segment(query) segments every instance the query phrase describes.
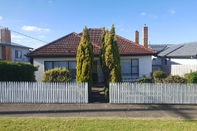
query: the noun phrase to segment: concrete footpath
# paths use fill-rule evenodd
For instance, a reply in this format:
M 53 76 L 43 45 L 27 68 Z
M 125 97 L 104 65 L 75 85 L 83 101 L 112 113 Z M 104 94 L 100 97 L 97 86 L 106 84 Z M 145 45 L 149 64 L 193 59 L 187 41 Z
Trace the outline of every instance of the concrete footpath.
M 101 103 L 83 104 L 1 104 L 0 102 L 0 117 L 116 117 L 143 118 L 172 118 L 193 119 L 197 119 L 197 105 L 165 105 L 145 104 L 113 104 L 105 103 L 99 104 Z

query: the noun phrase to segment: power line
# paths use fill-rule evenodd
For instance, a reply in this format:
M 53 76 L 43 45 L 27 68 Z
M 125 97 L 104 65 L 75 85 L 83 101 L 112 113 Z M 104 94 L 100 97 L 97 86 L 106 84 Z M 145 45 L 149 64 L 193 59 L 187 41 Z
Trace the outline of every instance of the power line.
M 35 40 L 45 43 L 49 43 L 48 42 L 41 40 L 40 39 L 29 36 L 16 31 L 8 29 L 10 30 L 10 31 L 24 36 L 27 37 L 28 37 Z M 1 26 L 0 26 L 2 28 L 6 28 Z

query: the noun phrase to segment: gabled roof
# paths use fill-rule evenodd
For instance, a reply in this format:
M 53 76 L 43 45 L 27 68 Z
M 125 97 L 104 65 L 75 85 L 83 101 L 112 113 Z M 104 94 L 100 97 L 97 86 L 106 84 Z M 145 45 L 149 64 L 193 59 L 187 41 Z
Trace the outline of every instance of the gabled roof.
M 190 43 L 178 44 L 170 45 L 167 47 L 162 51 L 158 54 L 158 56 L 163 57 L 183 57 L 181 58 L 187 57 L 191 58 L 191 56 L 195 56 L 196 58 L 197 52 L 197 42 L 192 42 Z
M 77 48 L 80 42 L 81 36 L 82 36 L 82 32 L 78 34 L 74 32 L 52 42 L 34 50 L 26 55 L 28 57 L 55 57 L 60 56 L 58 57 L 71 56 L 75 56 L 77 52 Z M 120 36 L 116 35 L 117 37 L 118 45 L 120 53 L 120 55 L 130 55 L 128 56 L 137 55 L 151 55 L 156 53 L 156 52 L 150 49 L 148 49 L 143 46 L 124 38 Z M 87 30 L 89 31 L 90 39 L 94 49 L 94 53 L 95 55 L 99 55 L 100 50 L 101 38 L 102 32 L 102 28 L 91 28 Z
M 0 45 L 9 46 L 22 48 L 33 49 L 32 47 L 29 47 L 19 44 L 13 42 L 9 43 L 5 42 L 0 42 Z M 1 38 L 0 40 L 1 41 Z
M 156 51 L 158 53 L 164 50 L 166 50 L 164 49 L 171 45 L 173 44 L 154 44 L 150 45 L 149 43 L 149 48 Z

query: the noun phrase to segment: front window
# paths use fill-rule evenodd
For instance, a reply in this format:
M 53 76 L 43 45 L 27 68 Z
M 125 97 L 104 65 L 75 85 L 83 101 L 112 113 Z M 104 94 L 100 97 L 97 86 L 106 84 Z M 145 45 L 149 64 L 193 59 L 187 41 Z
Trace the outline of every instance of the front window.
M 61 68 L 67 68 L 65 69 L 70 70 L 72 78 L 75 79 L 76 77 L 76 62 L 74 61 L 46 61 L 45 60 L 44 65 L 45 70 L 49 70 L 52 69 L 56 67 Z
M 22 51 L 20 50 L 15 50 L 15 58 L 22 58 Z
M 139 64 L 138 59 L 130 59 L 125 60 L 121 60 L 121 66 L 123 81 L 128 81 L 126 80 L 131 81 L 133 81 L 130 79 L 133 79 L 134 82 L 139 76 Z

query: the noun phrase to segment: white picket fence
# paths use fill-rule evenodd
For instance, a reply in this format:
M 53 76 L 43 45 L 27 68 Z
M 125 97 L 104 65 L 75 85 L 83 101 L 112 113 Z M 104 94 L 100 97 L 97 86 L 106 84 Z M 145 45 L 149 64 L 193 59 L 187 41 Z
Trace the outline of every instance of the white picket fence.
M 167 104 L 197 104 L 197 84 L 151 84 L 145 83 L 147 84 L 127 83 L 110 83 L 109 92 L 109 99 L 110 103 L 148 103 Z
M 81 84 L 73 83 L 51 83 L 31 82 L 0 82 L 0 103 L 88 103 L 88 84 L 86 83 L 79 83 Z

